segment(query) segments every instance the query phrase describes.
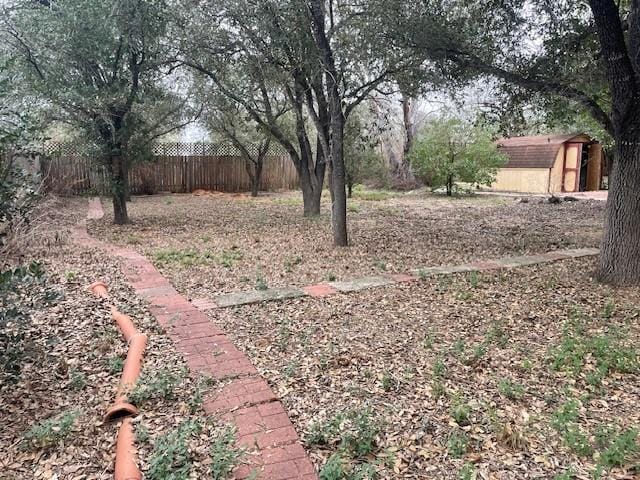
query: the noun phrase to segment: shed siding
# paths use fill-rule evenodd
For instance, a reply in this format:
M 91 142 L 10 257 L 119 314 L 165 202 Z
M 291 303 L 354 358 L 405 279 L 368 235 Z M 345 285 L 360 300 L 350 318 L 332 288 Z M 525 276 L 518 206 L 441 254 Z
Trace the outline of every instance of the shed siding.
M 491 187 L 492 190 L 501 191 L 523 192 L 530 193 L 546 193 L 549 185 L 549 168 L 502 168 L 497 173 L 496 180 Z
M 561 192 L 562 190 L 563 177 L 564 163 L 565 145 L 563 145 L 561 149 L 558 151 L 551 173 L 549 188 L 549 193 L 554 193 Z

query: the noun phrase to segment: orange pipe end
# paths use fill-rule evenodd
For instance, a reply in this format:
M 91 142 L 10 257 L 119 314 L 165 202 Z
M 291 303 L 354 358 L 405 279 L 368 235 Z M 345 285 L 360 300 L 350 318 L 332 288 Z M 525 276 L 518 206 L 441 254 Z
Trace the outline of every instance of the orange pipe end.
M 120 312 L 113 306 L 111 308 L 112 317 L 116 322 L 120 330 L 123 334 L 128 343 L 138 332 L 129 316 L 124 314 Z
M 116 453 L 114 477 L 115 480 L 142 480 L 142 475 L 136 463 L 136 451 L 134 443 L 134 436 L 132 424 L 130 418 L 125 418 L 120 427 L 117 438 L 116 449 Z
M 89 286 L 89 289 L 97 296 L 101 298 L 106 298 L 108 297 L 108 293 L 107 286 L 104 282 L 98 281 L 96 281 Z
M 135 416 L 138 414 L 138 410 L 135 406 L 130 403 L 126 402 L 126 397 L 119 397 L 116 401 L 107 411 L 104 420 L 108 422 L 131 416 Z

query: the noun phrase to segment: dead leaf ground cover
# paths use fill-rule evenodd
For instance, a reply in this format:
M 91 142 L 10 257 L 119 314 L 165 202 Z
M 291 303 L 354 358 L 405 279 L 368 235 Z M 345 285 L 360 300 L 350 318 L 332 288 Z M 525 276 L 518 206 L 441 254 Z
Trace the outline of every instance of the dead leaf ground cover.
M 595 283 L 590 274 L 595 267 L 594 259 L 583 259 L 493 273 L 454 275 L 357 293 L 317 299 L 308 298 L 210 311 L 212 321 L 219 323 L 244 350 L 280 396 L 324 479 L 377 478 L 412 479 L 545 479 L 640 478 L 640 460 L 638 439 L 640 384 L 639 289 L 616 290 Z
M 224 195 L 207 196 L 177 195 L 136 197 L 129 206 L 132 225 L 113 227 L 109 204 L 105 202 L 106 218 L 90 223 L 90 230 L 98 237 L 123 245 L 128 245 L 147 255 L 181 291 L 191 297 L 208 297 L 220 293 L 258 288 L 305 284 L 387 272 L 403 272 L 413 268 L 492 258 L 509 254 L 533 254 L 561 248 L 597 246 L 601 233 L 604 202 L 589 201 L 567 202 L 551 205 L 538 198 L 522 204 L 510 199 L 487 196 L 453 199 L 430 195 L 359 191 L 349 203 L 349 227 L 352 246 L 348 249 L 335 249 L 332 245 L 327 199 L 321 217 L 312 219 L 302 217 L 302 201 L 298 193 L 268 195 L 257 199 Z
M 94 297 L 86 287 L 98 278 L 108 283 L 112 300 L 125 313 L 131 315 L 138 328 L 149 335 L 141 382 L 133 390 L 142 413 L 135 420 L 142 469 L 149 479 L 167 478 L 167 469 L 174 471 L 176 479 L 209 476 L 212 467 L 209 450 L 214 444 L 233 455 L 232 441 L 226 440 L 226 427 L 206 419 L 200 407 L 203 396 L 218 387 L 205 380 L 186 376 L 186 365 L 168 337 L 161 331 L 142 300 L 127 286 L 117 261 L 107 258 L 98 251 L 78 247 L 61 240 L 70 238 L 70 229 L 86 212 L 86 199 L 64 201 L 56 206 L 60 215 L 53 214 L 48 234 L 57 229 L 56 242 L 45 245 L 33 238 L 37 246 L 26 256 L 12 262 L 28 266 L 22 270 L 13 270 L 13 276 L 3 272 L 0 300 L 0 425 L 0 479 L 112 479 L 117 424 L 105 424 L 102 420 L 106 410 L 113 400 L 126 354 L 126 346 L 111 317 L 108 306 Z

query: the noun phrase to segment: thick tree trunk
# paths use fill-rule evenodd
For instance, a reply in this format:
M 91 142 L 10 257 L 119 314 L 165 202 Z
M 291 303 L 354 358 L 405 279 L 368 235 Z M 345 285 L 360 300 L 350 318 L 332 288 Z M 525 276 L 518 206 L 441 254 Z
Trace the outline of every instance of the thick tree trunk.
M 449 175 L 447 180 L 446 189 L 446 195 L 448 196 L 452 196 L 453 188 L 453 179 L 451 175 Z
M 616 285 L 628 285 L 640 283 L 640 146 L 637 141 L 637 136 L 629 138 L 616 139 L 615 155 L 614 162 L 609 177 L 609 190 L 599 264 L 598 277 L 601 281 Z
M 341 110 L 339 111 L 334 110 L 332 116 L 331 130 L 332 134 L 331 139 L 332 177 L 333 203 L 332 201 L 332 223 L 333 229 L 334 245 L 339 246 L 348 246 L 347 221 L 347 200 L 345 186 L 345 168 L 343 154 L 343 140 L 344 118 Z
M 111 177 L 112 197 L 114 213 L 114 224 L 120 225 L 129 223 L 126 199 L 126 184 L 125 180 L 126 170 L 125 160 L 119 153 L 111 156 Z
M 304 216 L 307 217 L 312 217 L 320 215 L 322 189 L 315 189 L 310 186 L 302 187 Z

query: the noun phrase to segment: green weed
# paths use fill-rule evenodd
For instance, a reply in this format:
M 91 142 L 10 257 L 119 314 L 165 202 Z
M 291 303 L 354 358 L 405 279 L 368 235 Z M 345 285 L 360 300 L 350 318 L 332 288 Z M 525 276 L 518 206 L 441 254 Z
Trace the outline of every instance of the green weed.
M 134 387 L 128 392 L 127 397 L 129 401 L 136 405 L 140 405 L 145 402 L 154 399 L 173 399 L 175 389 L 182 381 L 187 372 L 183 370 L 177 374 L 167 369 L 160 369 L 151 374 L 143 373 Z
M 87 383 L 87 379 L 85 374 L 81 371 L 74 368 L 69 370 L 69 385 L 71 389 L 75 391 L 79 391 L 84 389 Z
M 388 199 L 392 197 L 391 193 L 385 191 L 369 190 L 357 190 L 353 192 L 353 198 L 355 199 L 367 201 L 383 201 Z
M 521 399 L 524 395 L 525 391 L 524 386 L 509 379 L 503 379 L 498 382 L 498 390 L 500 394 L 507 398 L 511 400 L 516 400 Z
M 458 474 L 458 479 L 461 480 L 474 480 L 476 477 L 476 470 L 473 464 L 467 463 L 461 469 Z
M 122 372 L 124 366 L 124 362 L 122 358 L 118 356 L 111 356 L 107 358 L 107 363 L 110 374 L 116 375 Z
M 214 480 L 225 480 L 239 462 L 243 452 L 235 447 L 235 441 L 236 433 L 234 429 L 228 427 L 222 431 L 222 433 L 215 437 L 211 444 L 209 453 L 211 461 L 211 475 Z
M 157 438 L 154 443 L 154 448 L 148 460 L 148 469 L 146 473 L 146 478 L 153 480 L 188 480 L 193 461 L 189 448 L 188 443 L 191 438 L 199 433 L 201 429 L 200 425 L 194 421 L 184 421 L 175 429 L 168 433 Z
M 34 425 L 24 434 L 23 438 L 26 449 L 34 450 L 49 448 L 57 444 L 69 435 L 74 424 L 79 415 L 76 411 L 69 411 L 55 417 L 45 420 Z
M 259 291 L 263 291 L 268 289 L 268 285 L 264 277 L 259 273 L 258 273 L 256 277 L 255 284 L 255 289 Z
M 244 255 L 235 247 L 233 247 L 229 250 L 224 250 L 220 255 L 218 259 L 219 263 L 224 267 L 228 269 L 232 268 L 234 263 L 242 259 Z
M 185 249 L 168 248 L 154 251 L 152 255 L 154 262 L 160 265 L 175 264 L 185 267 L 207 263 L 208 259 L 207 257 L 202 255 L 194 249 L 189 248 Z
M 449 437 L 447 443 L 447 447 L 449 454 L 454 458 L 461 458 L 466 452 L 468 448 L 468 438 L 466 434 L 462 431 L 454 431 Z

